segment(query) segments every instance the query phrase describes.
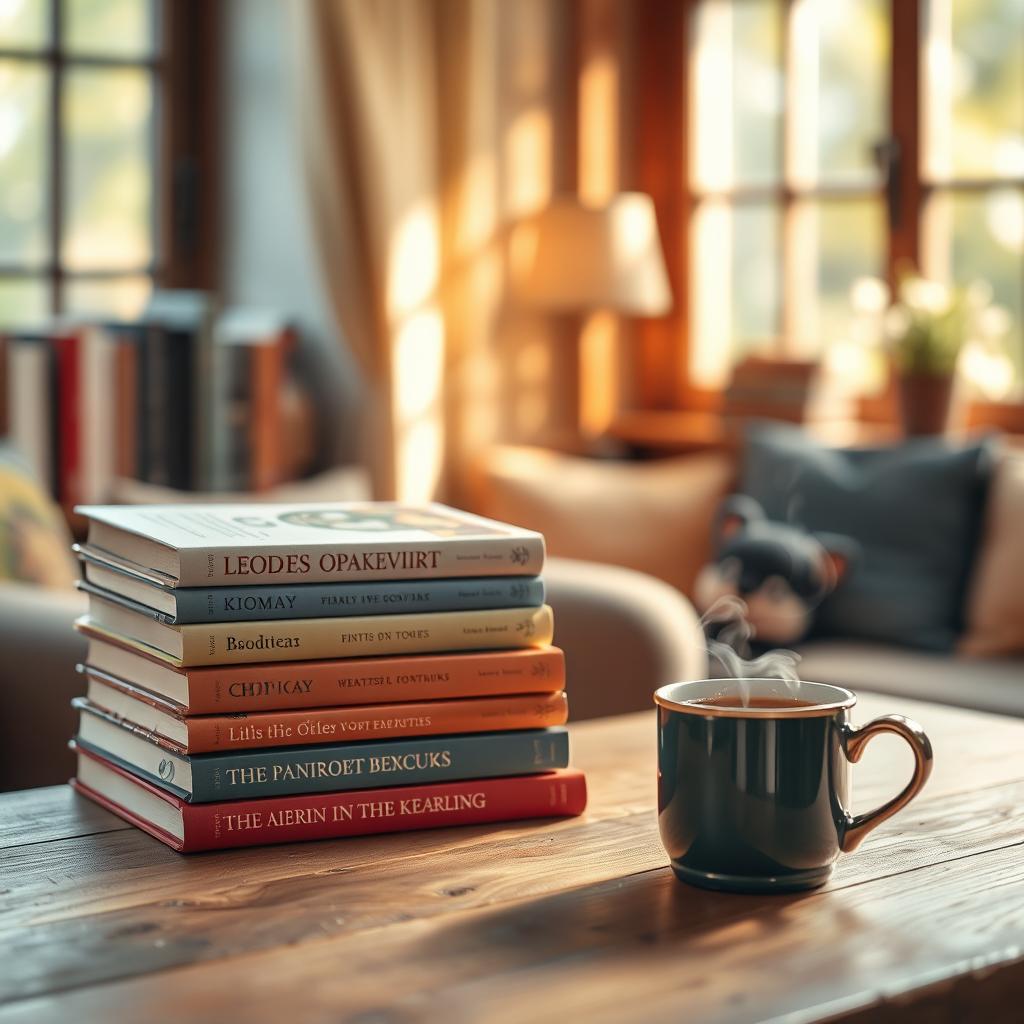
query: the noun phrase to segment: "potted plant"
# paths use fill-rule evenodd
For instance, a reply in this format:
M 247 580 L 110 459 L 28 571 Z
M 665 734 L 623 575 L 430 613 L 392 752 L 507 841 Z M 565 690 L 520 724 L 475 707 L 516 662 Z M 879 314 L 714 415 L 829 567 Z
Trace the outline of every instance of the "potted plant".
M 903 429 L 908 436 L 943 433 L 948 419 L 955 375 L 962 352 L 969 346 L 990 352 L 1001 343 L 1009 328 L 1009 313 L 992 303 L 992 288 L 982 280 L 960 289 L 911 273 L 901 277 L 896 301 L 891 301 L 887 285 L 878 279 L 861 279 L 852 286 L 851 301 L 858 316 L 874 321 L 876 339 L 885 347 L 897 379 Z

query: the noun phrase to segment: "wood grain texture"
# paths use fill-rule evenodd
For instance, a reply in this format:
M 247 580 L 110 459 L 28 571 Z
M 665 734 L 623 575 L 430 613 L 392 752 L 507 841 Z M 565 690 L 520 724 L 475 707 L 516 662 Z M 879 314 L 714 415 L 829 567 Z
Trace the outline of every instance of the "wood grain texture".
M 1006 1005 L 1000 993 L 1024 989 L 1024 837 L 1018 809 L 1024 801 L 1024 725 L 1022 721 L 881 697 L 863 698 L 855 719 L 896 711 L 922 721 L 935 746 L 936 772 L 921 798 L 869 837 L 857 853 L 842 859 L 827 889 L 807 895 L 749 897 L 701 892 L 674 881 L 656 833 L 653 712 L 573 726 L 573 760 L 587 771 L 592 800 L 585 817 L 561 822 L 436 831 L 182 857 L 57 787 L 0 799 L 0 822 L 17 821 L 22 842 L 8 845 L 0 865 L 0 1021 L 68 1017 L 135 1020 L 156 1006 L 168 1020 L 279 1019 L 286 1010 L 315 1020 L 368 1020 L 678 1019 L 741 1020 L 806 1010 L 805 1019 L 924 1009 L 948 999 L 959 1005 Z M 883 736 L 853 770 L 857 810 L 879 803 L 899 788 L 910 771 L 910 754 Z

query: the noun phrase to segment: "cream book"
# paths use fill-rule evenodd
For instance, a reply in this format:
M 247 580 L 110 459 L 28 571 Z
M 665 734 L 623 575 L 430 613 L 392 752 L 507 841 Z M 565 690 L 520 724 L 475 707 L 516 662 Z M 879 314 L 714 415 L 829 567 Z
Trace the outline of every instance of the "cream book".
M 80 506 L 75 510 L 90 520 L 85 554 L 167 587 L 280 584 L 539 574 L 545 557 L 542 535 L 437 504 L 421 506 L 369 502 L 271 505 Z
M 89 613 L 76 623 L 83 632 L 140 648 L 178 667 L 204 665 L 347 658 L 446 651 L 516 648 L 549 645 L 553 637 L 553 615 L 549 606 L 473 611 L 443 612 L 346 618 L 324 618 L 183 625 L 167 625 L 135 609 L 92 595 Z

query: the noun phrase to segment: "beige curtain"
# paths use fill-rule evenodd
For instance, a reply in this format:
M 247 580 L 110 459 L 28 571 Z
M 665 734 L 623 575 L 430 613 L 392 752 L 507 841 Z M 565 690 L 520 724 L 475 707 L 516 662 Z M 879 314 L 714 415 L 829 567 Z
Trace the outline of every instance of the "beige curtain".
M 310 0 L 295 5 L 301 81 L 300 97 L 305 160 L 323 270 L 342 338 L 356 353 L 369 387 L 365 448 L 378 496 L 420 501 L 439 495 L 458 501 L 461 468 L 479 447 L 496 439 L 543 441 L 559 431 L 557 389 L 576 385 L 559 377 L 559 348 L 550 342 L 548 323 L 508 308 L 503 231 L 508 222 L 543 205 L 555 190 L 575 187 L 575 112 L 571 97 L 573 0 Z

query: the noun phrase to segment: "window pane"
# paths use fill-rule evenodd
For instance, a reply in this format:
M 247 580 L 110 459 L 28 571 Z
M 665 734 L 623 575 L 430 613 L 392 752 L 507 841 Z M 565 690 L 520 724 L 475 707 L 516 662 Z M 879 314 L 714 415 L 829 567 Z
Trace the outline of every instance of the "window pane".
M 109 316 L 132 320 L 141 314 L 152 290 L 152 282 L 148 276 L 134 275 L 109 279 L 94 280 L 80 279 L 68 281 L 65 287 L 65 308 L 71 313 Z
M 791 168 L 795 183 L 874 183 L 880 178 L 873 154 L 873 145 L 889 135 L 888 87 L 890 51 L 889 0 L 798 0 L 794 7 L 791 24 L 791 70 L 790 105 Z
M 64 85 L 65 133 L 64 142 L 67 164 L 65 232 L 61 255 L 72 270 L 132 268 L 149 264 L 153 253 L 151 212 L 152 192 L 152 85 L 150 73 L 140 69 L 74 69 L 67 72 Z
M 48 285 L 42 280 L 27 278 L 8 278 L 0 278 L 0 329 L 8 329 L 29 323 L 37 322 L 46 316 L 49 310 L 49 300 Z
M 46 213 L 47 164 L 46 159 L 47 118 L 50 94 L 50 77 L 46 68 L 24 61 L 0 61 L 0 263 L 42 263 L 46 260 L 48 227 Z
M 750 351 L 774 347 L 780 332 L 779 215 L 773 204 L 752 203 L 732 206 L 723 201 L 711 200 L 702 203 L 695 217 L 692 238 L 692 280 L 693 326 L 690 351 L 692 380 L 698 387 L 718 388 L 726 382 L 731 366 Z
M 849 299 L 850 286 L 856 278 L 867 275 L 882 276 L 884 269 L 885 223 L 882 201 L 867 199 L 799 202 L 793 209 L 786 297 L 787 303 L 786 315 L 794 356 L 815 356 L 834 342 L 848 337 L 851 318 Z
M 932 176 L 943 181 L 952 178 L 1024 177 L 1024 2 L 1020 0 L 930 0 L 927 6 L 927 114 L 925 138 L 925 164 Z
M 933 196 L 926 209 L 925 232 L 925 268 L 928 275 L 962 286 L 980 279 L 988 282 L 993 291 L 993 300 L 1011 312 L 1013 324 L 1010 342 L 1019 380 L 1024 376 L 1024 189 L 1005 188 L 979 193 L 940 192 Z
M 761 185 L 779 182 L 781 174 L 781 118 L 783 94 L 781 67 L 781 22 L 778 4 L 769 0 L 750 0 L 741 4 L 726 0 L 703 0 L 694 15 L 692 76 L 694 100 L 692 179 L 698 189 L 715 190 L 737 185 Z
M 148 0 L 63 0 L 63 29 L 66 49 L 73 54 L 105 55 L 124 57 L 143 57 L 151 55 L 154 49 L 154 19 L 153 4 Z
M 0 0 L 0 48 L 26 48 L 39 49 L 46 46 L 50 33 L 48 0 Z

